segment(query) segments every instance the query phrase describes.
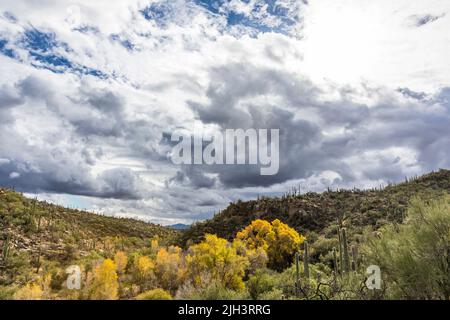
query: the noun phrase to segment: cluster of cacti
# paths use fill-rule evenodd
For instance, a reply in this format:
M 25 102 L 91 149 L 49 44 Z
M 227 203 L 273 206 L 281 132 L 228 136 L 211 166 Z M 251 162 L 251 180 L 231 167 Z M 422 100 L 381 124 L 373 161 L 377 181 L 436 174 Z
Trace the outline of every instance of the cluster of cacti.
M 350 272 L 351 270 L 356 271 L 358 270 L 358 254 L 357 247 L 353 245 L 349 249 L 347 233 L 346 228 L 338 228 L 339 252 L 339 259 L 335 248 L 333 248 L 333 260 L 334 270 L 335 274 L 339 274 L 346 273 Z
M 303 244 L 304 245 L 303 256 L 303 274 L 305 279 L 309 279 L 310 275 L 309 264 L 309 246 L 307 241 L 305 240 Z M 295 284 L 296 294 L 299 295 L 300 293 L 301 284 L 300 265 L 301 256 L 300 252 L 296 252 L 295 255 L 296 276 L 296 280 Z

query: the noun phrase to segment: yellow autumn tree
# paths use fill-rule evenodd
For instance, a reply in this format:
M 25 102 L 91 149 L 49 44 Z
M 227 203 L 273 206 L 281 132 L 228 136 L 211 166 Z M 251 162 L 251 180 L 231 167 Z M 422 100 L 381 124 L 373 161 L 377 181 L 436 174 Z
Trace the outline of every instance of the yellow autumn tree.
M 155 263 L 150 257 L 146 256 L 137 256 L 134 260 L 134 264 L 133 268 L 134 272 L 134 278 L 137 284 L 140 286 L 141 290 L 145 290 L 149 288 L 153 285 Z
M 115 263 L 117 268 L 117 272 L 120 274 L 122 274 L 124 273 L 128 262 L 128 258 L 126 254 L 122 251 L 118 251 L 115 255 L 114 260 Z
M 300 245 L 304 242 L 305 238 L 292 228 L 277 219 L 270 223 L 267 221 L 258 219 L 254 221 L 236 235 L 236 239 L 243 241 L 249 249 L 263 248 L 267 253 L 269 261 L 268 266 L 273 269 L 277 270 L 281 270 L 289 266 L 292 262 L 295 252 L 299 250 Z
M 172 246 L 167 249 L 165 248 L 160 248 L 156 255 L 155 264 L 155 275 L 159 283 L 162 288 L 174 292 L 183 281 L 185 277 L 186 273 L 186 269 L 181 248 Z
M 195 285 L 205 285 L 202 281 L 203 275 L 208 274 L 210 280 L 216 281 L 220 282 L 223 286 L 230 289 L 239 290 L 244 288 L 244 284 L 242 279 L 244 275 L 249 263 L 247 258 L 238 254 L 236 248 L 226 240 L 218 237 L 215 235 L 207 234 L 204 241 L 189 248 L 186 258 L 187 269 L 189 276 Z
M 110 259 L 106 259 L 100 265 L 96 267 L 93 273 L 93 279 L 90 290 L 90 299 L 97 300 L 114 300 L 118 299 L 118 288 L 119 290 L 118 277 L 116 271 L 117 267 L 115 263 Z
M 154 254 L 156 254 L 159 249 L 159 242 L 158 237 L 155 237 L 155 238 L 151 240 L 150 245 L 151 252 Z

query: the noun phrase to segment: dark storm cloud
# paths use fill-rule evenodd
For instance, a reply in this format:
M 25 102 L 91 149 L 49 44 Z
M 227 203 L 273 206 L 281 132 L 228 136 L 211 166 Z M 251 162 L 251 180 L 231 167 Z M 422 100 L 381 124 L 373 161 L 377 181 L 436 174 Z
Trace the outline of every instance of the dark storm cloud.
M 97 175 L 91 174 L 91 167 L 103 153 L 100 140 L 94 141 L 90 138 L 93 134 L 98 139 L 108 139 L 116 134 L 109 129 L 109 125 L 126 128 L 122 115 L 123 99 L 108 90 L 92 90 L 80 91 L 75 98 L 63 100 L 42 79 L 35 77 L 28 77 L 13 85 L 0 87 L 0 153 L 0 185 L 13 186 L 24 192 L 50 192 L 120 199 L 140 199 L 143 195 L 142 189 L 143 183 L 137 173 L 125 168 L 115 168 L 104 171 Z M 57 117 L 53 120 L 47 120 L 44 116 L 39 126 L 45 129 L 50 121 L 66 121 L 73 126 L 67 126 L 56 135 L 48 136 L 42 144 L 30 143 L 31 136 L 24 134 L 12 125 L 16 118 L 22 120 L 33 119 L 29 112 L 35 108 L 44 108 L 49 116 Z M 88 119 L 94 115 L 88 111 L 93 109 L 97 111 L 98 119 Z M 82 104 L 89 106 L 85 114 L 78 109 Z M 17 109 L 13 117 L 11 112 L 13 108 Z M 98 128 L 94 131 L 90 128 L 95 126 Z M 108 140 L 104 140 L 105 146 Z
M 3 160 L 0 164 L 0 185 L 13 187 L 24 192 L 50 192 L 121 199 L 140 199 L 143 194 L 140 188 L 142 182 L 138 175 L 127 169 L 119 168 L 107 170 L 96 176 L 90 173 L 89 163 L 85 162 L 82 155 L 70 153 L 70 150 L 65 150 L 49 147 L 42 149 L 31 146 L 19 137 L 10 137 L 11 132 L 0 127 L 0 139 L 10 139 L 8 144 L 3 143 L 0 147 L 0 156 Z
M 188 166 L 183 166 L 182 170 L 178 171 L 176 175 L 173 178 L 169 179 L 168 184 L 170 185 L 171 182 L 175 182 L 179 184 L 186 184 L 193 187 L 197 189 L 200 188 L 211 188 L 215 186 L 216 180 L 215 178 L 207 177 L 201 170 L 198 165 L 186 165 Z
M 375 160 L 376 164 L 365 167 L 352 168 L 344 161 L 350 157 L 363 157 L 365 152 L 372 151 L 376 154 L 394 147 L 401 147 L 415 152 L 420 165 L 424 171 L 431 170 L 437 166 L 450 166 L 450 102 L 450 90 L 444 88 L 435 98 L 427 100 L 424 96 L 405 88 L 399 92 L 416 100 L 405 105 L 396 94 L 385 92 L 381 89 L 367 89 L 367 95 L 381 97 L 376 105 L 371 107 L 351 100 L 352 89 L 342 90 L 340 99 L 326 102 L 318 98 L 321 90 L 305 80 L 297 78 L 287 73 L 244 65 L 236 64 L 213 69 L 211 73 L 211 83 L 207 91 L 209 104 L 191 103 L 191 108 L 202 122 L 218 124 L 223 130 L 233 128 L 280 128 L 280 172 L 273 176 L 260 176 L 259 166 L 201 166 L 197 168 L 209 173 L 217 173 L 220 181 L 225 187 L 268 186 L 294 179 L 307 178 L 324 170 L 331 170 L 340 174 L 344 183 L 358 182 L 354 172 L 361 170 L 365 179 L 384 179 L 388 181 L 399 181 L 406 175 L 408 169 L 399 157 L 381 155 Z M 277 95 L 283 105 L 273 105 L 269 103 L 252 104 L 250 98 L 264 97 L 264 95 Z M 315 119 L 302 118 L 301 111 L 308 111 L 316 115 Z M 339 133 L 324 135 L 324 130 L 339 129 Z
M 325 104 L 319 105 L 314 97 L 321 91 L 306 80 L 297 78 L 290 74 L 273 70 L 260 69 L 247 65 L 236 64 L 212 70 L 212 82 L 207 92 L 210 101 L 209 105 L 191 104 L 192 109 L 196 112 L 200 120 L 206 123 L 217 123 L 223 130 L 233 128 L 280 129 L 280 170 L 278 174 L 271 176 L 260 176 L 259 166 L 203 166 L 202 170 L 218 173 L 220 181 L 226 187 L 269 186 L 275 183 L 281 183 L 291 179 L 303 178 L 331 166 L 336 167 L 335 160 L 327 156 L 327 150 L 320 149 L 324 139 L 319 125 L 310 120 L 297 118 L 295 112 L 300 109 L 312 109 L 321 114 L 325 121 L 341 124 L 355 125 L 367 115 L 367 109 L 350 103 L 341 105 L 333 104 Z M 281 97 L 285 105 L 281 106 L 248 104 L 246 108 L 239 105 L 242 100 L 269 94 Z

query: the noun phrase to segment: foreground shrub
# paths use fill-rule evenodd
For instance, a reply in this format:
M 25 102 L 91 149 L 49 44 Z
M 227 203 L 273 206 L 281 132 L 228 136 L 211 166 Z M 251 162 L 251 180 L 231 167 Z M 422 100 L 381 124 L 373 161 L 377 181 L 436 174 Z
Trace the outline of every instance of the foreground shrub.
M 260 298 L 260 296 L 264 294 L 273 290 L 277 283 L 274 275 L 269 273 L 264 270 L 258 270 L 255 274 L 250 277 L 246 284 L 248 291 L 252 299 L 256 300 Z
M 205 281 L 203 285 L 199 286 L 194 284 L 190 281 L 187 282 L 181 286 L 176 295 L 176 299 L 201 300 L 245 300 L 250 298 L 247 291 L 243 289 L 241 290 L 234 290 L 227 288 L 222 284 L 218 281 L 208 281 L 210 282 Z M 208 276 L 206 275 L 203 277 L 208 278 Z
M 43 291 L 39 285 L 35 283 L 31 283 L 27 284 L 23 287 L 17 290 L 14 295 L 14 299 L 17 300 L 41 300 L 43 296 Z
M 367 263 L 376 265 L 380 267 L 384 282 L 384 286 L 390 298 L 423 299 L 449 299 L 450 295 L 450 197 L 446 196 L 441 199 L 427 203 L 415 198 L 411 203 L 405 224 L 387 227 L 382 230 L 380 238 L 369 241 Z
M 156 289 L 150 290 L 145 292 L 141 294 L 136 297 L 136 300 L 172 300 L 172 297 L 169 292 L 165 291 L 164 289 L 158 288 Z

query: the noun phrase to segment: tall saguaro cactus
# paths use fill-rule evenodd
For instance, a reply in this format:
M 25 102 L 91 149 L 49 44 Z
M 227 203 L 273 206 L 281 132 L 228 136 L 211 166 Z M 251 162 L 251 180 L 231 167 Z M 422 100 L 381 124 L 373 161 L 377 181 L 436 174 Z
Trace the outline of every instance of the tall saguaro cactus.
M 337 231 L 338 235 L 338 239 L 339 245 L 338 251 L 339 249 L 339 254 L 338 269 L 340 273 L 342 273 L 344 268 L 343 265 L 343 249 L 342 242 L 341 229 L 340 224 Z
M 346 229 L 344 228 L 342 228 L 341 233 L 342 246 L 343 262 L 343 271 L 347 273 L 350 271 L 350 260 L 348 246 L 347 236 Z
M 304 244 L 304 272 L 305 278 L 309 278 L 310 273 L 309 272 L 309 250 L 308 243 L 305 239 Z
M 296 293 L 298 296 L 300 292 L 300 261 L 300 253 L 298 252 L 296 252 L 295 256 L 296 274 L 296 281 L 295 285 Z
M 352 257 L 353 263 L 353 271 L 357 272 L 358 270 L 358 252 L 357 247 L 353 245 L 354 246 L 351 246 Z
M 339 268 L 337 255 L 336 248 L 333 248 L 332 252 L 333 256 L 334 272 L 335 276 L 338 275 L 339 271 Z

